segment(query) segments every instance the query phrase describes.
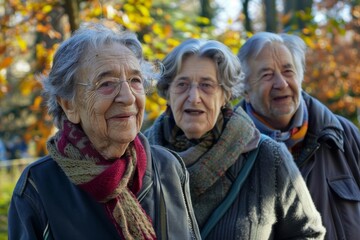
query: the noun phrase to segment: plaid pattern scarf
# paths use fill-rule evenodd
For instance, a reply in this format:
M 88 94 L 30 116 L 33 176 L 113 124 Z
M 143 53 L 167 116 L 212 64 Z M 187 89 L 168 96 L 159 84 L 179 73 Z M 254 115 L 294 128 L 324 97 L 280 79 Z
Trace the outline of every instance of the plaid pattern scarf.
M 304 139 L 308 129 L 308 111 L 305 102 L 301 97 L 300 105 L 293 118 L 287 131 L 281 131 L 273 128 L 262 118 L 255 112 L 250 104 L 246 102 L 246 111 L 251 118 L 254 122 L 256 126 L 260 131 L 262 133 L 269 136 L 275 140 L 280 142 L 284 142 L 288 148 L 290 152 L 292 152 L 299 147 Z
M 52 157 L 59 165 L 71 181 L 85 191 L 108 209 L 107 213 L 118 231 L 120 236 L 126 239 L 156 239 L 155 233 L 150 219 L 146 214 L 137 200 L 135 195 L 140 189 L 142 185 L 142 181 L 146 168 L 146 154 L 138 136 L 134 141 L 130 143 L 128 148 L 125 153 L 121 158 L 109 161 L 103 158 L 95 149 L 92 144 L 79 125 L 76 125 L 66 120 L 63 125 L 64 127 L 62 131 L 58 131 L 56 135 L 47 142 L 49 153 Z

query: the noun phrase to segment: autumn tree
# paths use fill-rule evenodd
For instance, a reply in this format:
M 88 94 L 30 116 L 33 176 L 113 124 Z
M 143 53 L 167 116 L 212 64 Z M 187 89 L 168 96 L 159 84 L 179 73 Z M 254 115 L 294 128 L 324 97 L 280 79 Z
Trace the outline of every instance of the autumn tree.
M 189 1 L 185 3 L 158 0 L 98 1 L 65 0 L 29 1 L 12 0 L 0 3 L 0 8 L 4 10 L 4 14 L 0 16 L 1 33 L 0 38 L 0 97 L 1 101 L 0 124 L 0 137 L 9 139 L 12 135 L 18 135 L 28 142 L 35 141 L 37 147 L 36 151 L 37 155 L 43 155 L 46 151 L 45 144 L 48 137 L 54 130 L 50 117 L 46 113 L 46 109 L 41 105 L 42 101 L 40 94 L 42 85 L 36 80 L 38 74 L 47 74 L 50 68 L 52 57 L 59 43 L 77 29 L 82 21 L 97 21 L 101 18 L 105 18 L 111 21 L 122 25 L 124 29 L 136 32 L 143 45 L 145 57 L 152 61 L 163 59 L 164 55 L 186 38 L 193 37 L 213 38 L 212 30 L 214 29 L 208 16 L 212 15 L 209 1 L 202 1 L 203 11 L 200 11 L 200 2 Z M 149 123 L 158 116 L 165 108 L 165 100 L 158 97 L 156 93 L 148 97 L 146 108 L 146 119 Z
M 256 31 L 264 30 L 281 32 L 285 31 L 300 35 L 306 42 L 309 47 L 309 54 L 307 60 L 307 72 L 304 82 L 304 88 L 311 94 L 317 97 L 337 113 L 350 118 L 355 122 L 359 114 L 360 78 L 359 54 L 360 32 L 360 0 L 352 0 L 336 1 L 332 0 L 318 1 L 308 1 L 241 0 L 242 8 L 237 18 L 228 21 L 227 26 L 221 29 L 215 29 L 214 17 L 219 12 L 215 0 L 184 1 L 156 0 L 129 0 L 125 1 L 103 0 L 50 0 L 42 1 L 0 0 L 0 116 L 0 137 L 5 138 L 17 134 L 27 141 L 35 141 L 37 156 L 46 152 L 45 143 L 49 135 L 54 131 L 51 120 L 42 106 L 42 100 L 40 95 L 41 85 L 36 79 L 37 74 L 47 74 L 51 66 L 52 57 L 59 44 L 78 28 L 82 21 L 97 21 L 102 17 L 119 24 L 125 29 L 136 32 L 143 45 L 144 53 L 147 59 L 154 62 L 161 59 L 185 38 L 199 38 L 216 39 L 229 46 L 235 54 L 245 40 Z M 165 101 L 155 93 L 147 98 L 145 128 L 165 109 Z M 255 7 L 264 11 L 257 18 L 251 15 Z M 318 21 L 319 13 L 323 14 L 323 21 Z M 241 28 L 234 29 L 232 25 L 241 25 Z M 274 4 L 283 4 L 281 9 Z M 343 14 L 350 8 L 349 14 Z

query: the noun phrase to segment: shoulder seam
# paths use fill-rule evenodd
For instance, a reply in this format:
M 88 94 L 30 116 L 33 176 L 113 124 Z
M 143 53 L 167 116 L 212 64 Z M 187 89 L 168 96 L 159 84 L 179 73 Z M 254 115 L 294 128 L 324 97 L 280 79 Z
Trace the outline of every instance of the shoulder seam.
M 45 156 L 27 166 L 23 171 L 16 185 L 14 190 L 14 194 L 19 195 L 19 196 L 22 195 L 25 190 L 25 189 L 27 182 L 30 182 L 30 176 L 29 178 L 30 170 L 30 169 L 37 165 L 41 164 L 44 162 L 45 162 L 52 158 L 49 156 Z

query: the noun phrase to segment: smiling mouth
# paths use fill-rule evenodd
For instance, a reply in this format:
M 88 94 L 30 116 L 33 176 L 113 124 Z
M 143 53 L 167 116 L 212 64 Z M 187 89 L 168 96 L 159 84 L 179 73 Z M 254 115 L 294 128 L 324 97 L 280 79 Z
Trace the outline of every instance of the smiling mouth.
M 286 100 L 287 99 L 291 97 L 288 95 L 284 96 L 282 96 L 274 97 L 273 100 L 276 101 Z
M 136 114 L 131 114 L 127 115 L 116 115 L 108 119 L 112 119 L 125 120 L 130 119 L 136 116 Z

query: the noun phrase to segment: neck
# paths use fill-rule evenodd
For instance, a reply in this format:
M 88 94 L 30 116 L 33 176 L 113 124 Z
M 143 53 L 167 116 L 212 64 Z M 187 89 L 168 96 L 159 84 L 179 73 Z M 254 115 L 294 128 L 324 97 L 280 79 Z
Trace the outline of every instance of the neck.
M 276 119 L 275 120 L 271 119 L 262 118 L 257 115 L 255 116 L 266 125 L 271 128 L 282 131 L 287 131 L 289 127 L 289 125 L 291 121 L 292 120 L 287 117 L 280 117 Z
M 125 143 L 127 144 L 118 144 L 116 145 L 112 144 L 105 146 L 100 149 L 97 149 L 97 150 L 105 159 L 109 160 L 113 159 L 117 159 L 124 155 L 125 152 L 129 145 L 129 143 Z

